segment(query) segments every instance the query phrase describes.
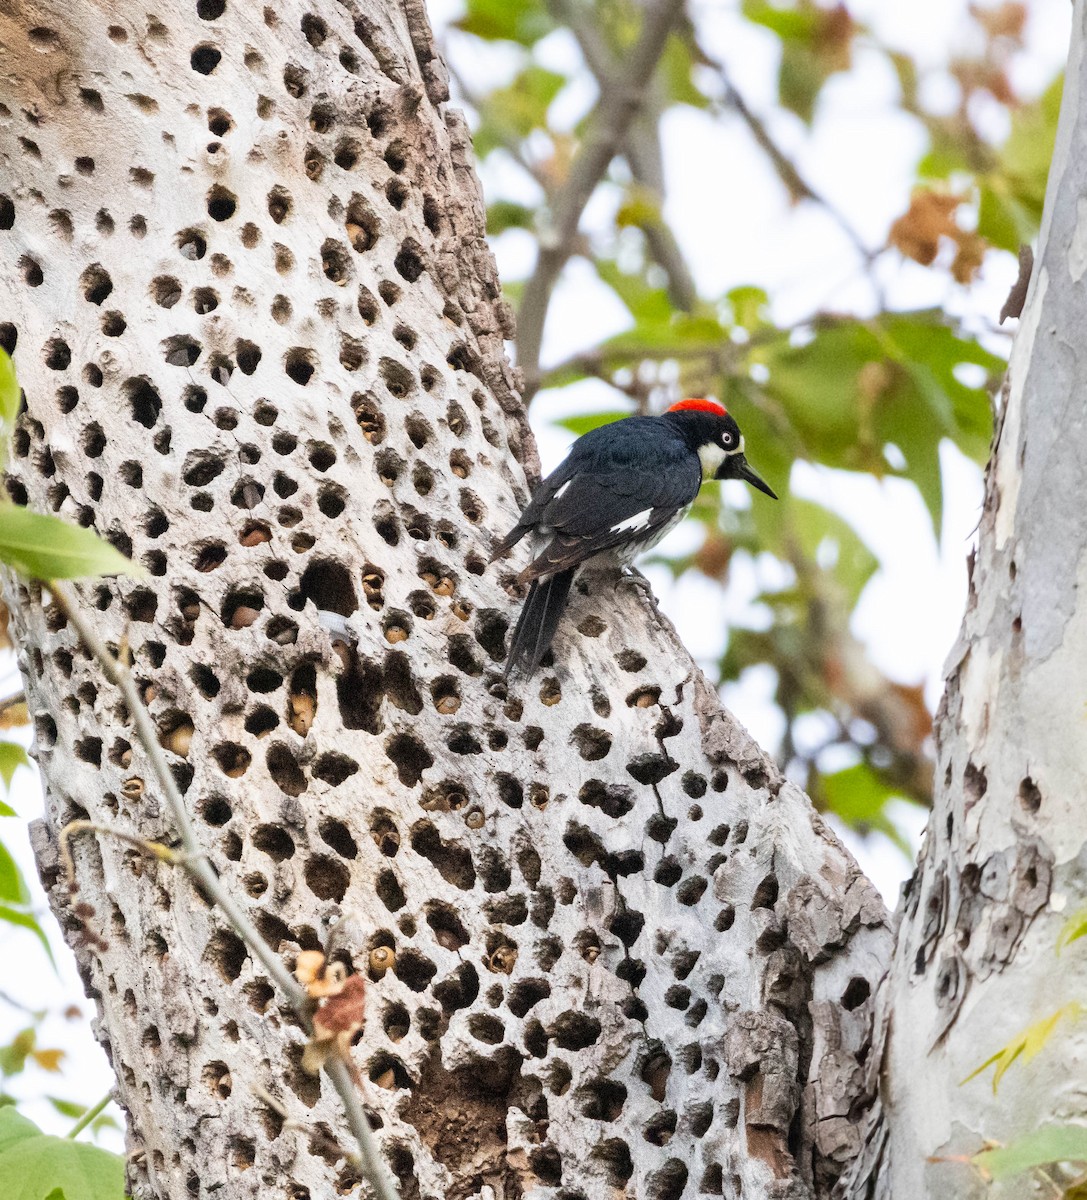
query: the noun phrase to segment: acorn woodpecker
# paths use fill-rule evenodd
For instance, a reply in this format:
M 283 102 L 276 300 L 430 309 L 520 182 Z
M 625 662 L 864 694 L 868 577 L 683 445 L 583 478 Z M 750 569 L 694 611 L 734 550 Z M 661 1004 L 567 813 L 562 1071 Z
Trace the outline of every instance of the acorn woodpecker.
M 661 416 L 631 416 L 594 429 L 576 440 L 563 463 L 539 484 L 515 526 L 493 551 L 492 562 L 504 556 L 527 534 L 533 534 L 533 559 L 517 578 L 530 585 L 510 645 L 503 677 L 522 667 L 527 678 L 534 673 L 550 645 L 567 604 L 573 579 L 581 566 L 622 568 L 641 552 L 655 545 L 685 517 L 704 480 L 742 479 L 774 499 L 776 495 L 748 464 L 744 452 L 744 440 L 734 419 L 721 405 L 704 399 L 686 399 L 672 406 Z

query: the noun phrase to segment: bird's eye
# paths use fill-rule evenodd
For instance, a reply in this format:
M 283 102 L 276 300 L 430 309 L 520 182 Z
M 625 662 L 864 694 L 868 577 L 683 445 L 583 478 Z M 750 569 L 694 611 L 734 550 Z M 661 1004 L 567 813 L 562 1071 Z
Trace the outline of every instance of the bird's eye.
M 722 435 L 722 444 L 725 446 L 729 446 L 733 444 L 734 439 L 732 434 L 726 431 Z

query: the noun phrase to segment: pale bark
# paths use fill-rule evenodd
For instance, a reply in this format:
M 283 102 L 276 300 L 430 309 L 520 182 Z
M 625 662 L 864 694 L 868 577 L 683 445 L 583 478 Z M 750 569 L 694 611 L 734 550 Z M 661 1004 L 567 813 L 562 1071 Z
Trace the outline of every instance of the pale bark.
M 1082 331 L 1087 327 L 1087 158 L 1087 70 L 1084 3 L 1079 1 L 1038 255 L 1013 353 L 993 456 L 988 469 L 980 538 L 962 632 L 948 662 L 947 686 L 937 721 L 936 802 L 917 869 L 909 884 L 876 1041 L 884 1036 L 882 1110 L 845 1190 L 850 1196 L 907 1197 L 990 1196 L 1006 1200 L 1036 1193 L 1024 1175 L 989 1188 L 968 1160 L 989 1142 L 1007 1144 L 1048 1122 L 1083 1117 L 1084 1027 L 1065 1020 L 1036 1061 L 1016 1064 L 994 1093 L 991 1069 L 968 1083 L 965 1078 L 1034 1023 L 1087 994 L 1087 956 L 1081 942 L 1058 957 L 1055 946 L 1064 921 L 1087 902 L 1087 709 L 1087 509 L 1083 471 L 1087 455 L 1087 353 Z
M 98 528 L 151 572 L 81 589 L 105 637 L 129 640 L 152 713 L 171 747 L 191 723 L 191 742 L 174 763 L 210 859 L 284 956 L 328 942 L 365 972 L 374 946 L 395 946 L 396 970 L 370 976 L 367 1031 L 355 1051 L 384 1148 L 407 1197 L 690 1196 L 802 1197 L 824 1193 L 859 1144 L 855 1118 L 867 1102 L 871 994 L 890 952 L 883 905 L 844 850 L 719 703 L 668 626 L 633 595 L 576 595 L 550 671 L 507 690 L 499 678 L 513 568 L 484 570 L 490 546 L 515 516 L 537 461 L 502 345 L 510 328 L 489 251 L 464 122 L 445 106 L 444 76 L 419 2 L 255 6 L 206 0 L 182 6 L 24 4 L 2 14 L 3 308 L 29 407 L 15 442 L 14 494 Z M 326 1139 L 287 1128 L 252 1095 L 257 1084 L 313 1132 L 342 1136 L 341 1114 L 325 1082 L 300 1072 L 301 1034 L 242 945 L 182 876 L 106 838 L 78 842 L 79 898 L 93 902 L 104 949 L 83 943 L 54 856 L 59 825 L 85 814 L 157 840 L 173 834 L 116 693 L 35 589 L 10 588 L 49 809 L 36 846 L 53 905 L 70 932 L 128 1111 L 134 1195 L 321 1198 L 353 1191 L 354 1176 Z M 319 609 L 343 618 L 356 648 L 337 646 Z

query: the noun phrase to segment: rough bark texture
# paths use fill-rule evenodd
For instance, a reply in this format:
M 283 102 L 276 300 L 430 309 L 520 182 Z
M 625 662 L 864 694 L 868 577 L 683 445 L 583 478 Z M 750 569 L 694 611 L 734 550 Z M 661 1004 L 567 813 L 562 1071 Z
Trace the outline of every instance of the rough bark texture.
M 283 955 L 328 944 L 370 976 L 367 1031 L 355 1051 L 382 1141 L 407 1197 L 688 1196 L 802 1197 L 824 1193 L 858 1145 L 854 1116 L 865 1103 L 870 997 L 890 950 L 883 906 L 846 853 L 720 704 L 666 625 L 634 597 L 575 598 L 553 670 L 507 691 L 499 670 L 512 601 L 485 559 L 515 515 L 537 463 L 502 345 L 510 327 L 488 248 L 464 120 L 445 106 L 445 77 L 418 0 L 264 7 L 202 0 L 181 6 L 25 4 L 2 11 L 3 331 L 27 392 L 11 487 L 17 498 L 95 526 L 150 572 L 82 589 L 105 635 L 131 644 L 137 672 L 212 861 Z M 54 854 L 57 828 L 84 814 L 155 839 L 172 833 L 115 693 L 37 591 L 10 587 L 49 805 L 37 850 L 53 904 L 71 932 L 127 1112 L 136 1196 L 321 1197 L 352 1193 L 358 1180 L 325 1136 L 342 1128 L 334 1096 L 300 1069 L 301 1034 L 237 938 L 177 871 L 152 865 L 110 838 L 78 842 L 78 879 L 108 948 L 82 945 Z M 252 1083 L 276 1095 L 310 1140 L 255 1100 Z M 395 948 L 396 968 L 379 975 L 369 964 L 374 947 Z
M 1087 325 L 1087 163 L 1081 151 L 1087 132 L 1087 62 L 1084 57 L 1085 9 L 1081 0 L 1075 10 L 1070 61 L 1038 255 L 1011 363 L 986 489 L 978 550 L 962 632 L 948 662 L 948 682 L 937 720 L 937 800 L 917 869 L 907 888 L 891 977 L 880 1004 L 884 1111 L 850 1177 L 848 1195 L 884 1197 L 1020 1197 L 1032 1193 L 1023 1175 L 991 1187 L 966 1160 L 989 1142 L 1007 1143 L 1047 1122 L 1083 1116 L 1082 1033 L 1060 1025 L 1037 1061 L 1016 1065 L 994 1093 L 990 1071 L 964 1085 L 965 1077 L 1032 1024 L 1087 994 L 1087 957 L 1080 946 L 1055 954 L 1061 925 L 1087 897 L 1087 740 L 1084 725 L 1084 665 L 1087 661 L 1087 512 L 1084 502 L 1087 420 L 1083 397 L 1087 368 L 1082 331 Z

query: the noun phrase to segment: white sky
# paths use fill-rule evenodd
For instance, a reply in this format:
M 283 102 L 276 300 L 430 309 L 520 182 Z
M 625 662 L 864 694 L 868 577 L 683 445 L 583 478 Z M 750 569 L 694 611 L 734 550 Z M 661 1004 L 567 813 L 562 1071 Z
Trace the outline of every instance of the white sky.
M 706 295 L 740 284 L 759 283 L 773 295 L 777 320 L 794 321 L 819 308 L 867 310 L 873 302 L 849 244 L 828 216 L 809 206 L 789 208 L 780 186 L 736 119 L 722 122 L 690 109 L 670 113 L 663 132 L 668 188 L 667 214 Z M 910 485 L 796 466 L 790 487 L 846 515 L 880 559 L 881 568 L 858 605 L 853 627 L 883 671 L 905 683 L 925 682 L 930 704 L 939 697 L 941 665 L 957 631 L 965 598 L 965 558 L 978 518 L 981 494 L 979 470 L 946 446 L 943 545 L 937 548 L 926 512 Z M 902 208 L 924 140 L 916 126 L 894 111 L 894 78 L 876 55 L 859 46 L 854 71 L 827 85 L 813 132 L 787 113 L 776 114 L 770 130 L 812 185 L 846 215 L 869 246 L 878 246 Z M 8 1084 L 28 1116 L 53 1133 L 70 1127 L 41 1097 L 50 1094 L 94 1104 L 112 1085 L 112 1075 L 85 1022 L 65 1021 L 59 1014 L 72 1002 L 91 1015 L 68 952 L 39 892 L 42 917 L 61 966 L 58 979 L 33 937 L 0 924 L 0 956 L 8 965 L 0 991 L 34 1008 L 50 1008 L 41 1044 L 64 1048 L 69 1055 L 59 1078 L 33 1068 Z M 882 38 L 931 65 L 941 62 L 950 48 L 968 48 L 971 29 L 964 0 L 853 0 L 851 11 L 877 28 Z M 738 18 L 733 2 L 691 0 L 705 43 L 724 63 L 751 107 L 764 116 L 773 110 L 776 74 L 775 38 Z M 585 263 L 571 262 L 556 292 L 545 337 L 544 362 L 558 361 L 623 328 L 624 312 L 599 284 Z M 1009 255 L 988 266 L 969 294 L 935 274 L 887 255 L 882 278 L 895 307 L 945 304 L 959 312 L 997 314 L 1017 270 Z M 664 571 L 650 572 L 657 595 L 698 659 L 708 663 L 721 651 L 724 637 L 693 617 L 709 602 L 721 612 L 721 628 L 746 610 L 755 591 L 754 573 L 739 563 L 725 600 L 710 582 L 692 577 L 673 587 Z M 1032 0 L 1028 54 L 1017 62 L 1013 80 L 1025 91 L 1038 92 L 1063 62 L 1071 15 L 1069 0 Z M 562 413 L 616 407 L 616 396 L 600 384 L 584 383 L 557 396 L 541 395 L 532 415 L 546 469 L 558 463 L 570 438 L 549 423 Z M 781 735 L 781 720 L 770 699 L 768 672 L 755 669 L 726 693 L 727 703 L 761 743 L 773 747 Z M 849 839 L 861 863 L 892 904 L 909 868 L 902 855 L 883 841 Z M 503 278 L 522 278 L 532 263 L 530 238 L 513 234 L 500 240 L 497 251 Z M 41 813 L 40 791 L 30 772 L 20 771 L 11 800 L 24 822 Z M 34 869 L 22 823 L 7 818 L 0 834 L 36 888 Z M 430 0 L 428 7 L 439 34 L 460 10 L 459 0 Z M 25 1017 L 0 998 L 0 1045 L 25 1024 Z M 449 47 L 469 80 L 479 69 L 453 34 Z M 556 102 L 575 119 L 592 95 L 573 91 Z M 924 818 L 914 809 L 901 805 L 901 823 L 918 839 Z M 494 166 L 484 172 L 485 189 L 508 185 L 510 174 Z M 556 36 L 546 50 L 568 63 L 570 40 Z M 690 545 L 691 531 L 679 529 L 664 550 Z M 5 695 L 18 685 L 11 675 L 0 687 Z M 115 1134 L 103 1143 L 121 1148 Z

